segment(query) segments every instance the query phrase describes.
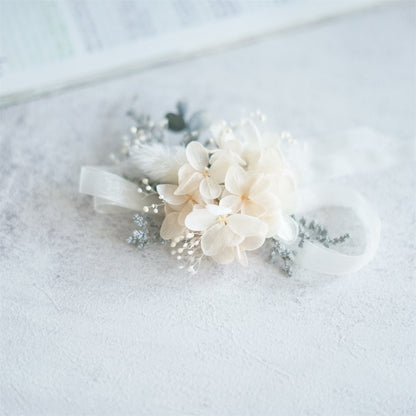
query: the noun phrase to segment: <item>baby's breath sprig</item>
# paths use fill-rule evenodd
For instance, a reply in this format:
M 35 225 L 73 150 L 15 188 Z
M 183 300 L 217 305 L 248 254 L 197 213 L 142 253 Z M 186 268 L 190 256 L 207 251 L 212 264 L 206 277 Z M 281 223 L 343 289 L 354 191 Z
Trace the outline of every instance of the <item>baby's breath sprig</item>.
M 150 242 L 161 242 L 163 241 L 160 236 L 160 226 L 149 214 L 158 214 L 160 207 L 164 206 L 162 200 L 160 204 L 153 203 L 149 205 L 145 205 L 143 208 L 144 214 L 136 214 L 133 218 L 133 220 L 138 227 L 133 232 L 126 240 L 128 244 L 134 244 L 139 248 L 143 248 Z M 151 184 L 147 177 L 137 181 L 138 185 L 137 192 L 146 196 L 151 196 L 157 194 L 156 188 L 154 184 Z
M 151 183 L 150 182 L 148 178 L 144 178 L 139 182 L 140 184 L 137 190 L 139 194 L 144 194 L 147 196 L 153 195 L 157 195 L 159 199 L 163 201 L 163 197 L 159 195 L 159 194 L 156 189 L 156 185 Z M 164 206 L 164 202 L 162 201 L 159 204 L 153 203 L 149 205 L 145 205 L 142 210 L 146 213 L 153 212 L 151 213 L 158 214 L 160 209 L 160 208 Z
M 170 252 L 173 257 L 174 255 L 179 263 L 179 269 L 186 269 L 189 273 L 194 274 L 196 273 L 199 267 L 204 256 L 203 252 L 202 252 L 200 243 L 201 241 L 201 235 L 198 233 L 189 232 L 186 235 L 175 238 L 170 244 L 171 250 Z
M 133 134 L 133 138 L 139 143 L 149 143 L 162 142 L 164 138 L 164 129 L 167 125 L 167 121 L 165 118 L 161 120 L 157 121 L 153 120 L 150 115 L 144 114 L 136 114 L 133 110 L 129 110 L 127 113 L 128 116 L 134 120 L 135 124 L 130 128 L 130 132 Z

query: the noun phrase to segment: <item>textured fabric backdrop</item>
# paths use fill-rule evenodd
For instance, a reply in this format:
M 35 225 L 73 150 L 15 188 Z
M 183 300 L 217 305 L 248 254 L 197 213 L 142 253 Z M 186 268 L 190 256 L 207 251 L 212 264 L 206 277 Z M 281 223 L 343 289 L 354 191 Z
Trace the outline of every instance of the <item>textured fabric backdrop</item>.
M 150 69 L 134 75 L 10 107 L 1 111 L 0 185 L 1 193 L 0 255 L 1 297 L 0 413 L 9 415 L 102 414 L 191 415 L 340 415 L 415 415 L 415 212 L 415 166 L 411 164 L 339 179 L 338 183 L 358 189 L 378 208 L 383 227 L 380 248 L 374 262 L 357 274 L 336 278 L 297 270 L 292 279 L 283 276 L 262 251 L 249 255 L 250 267 L 206 265 L 195 277 L 180 271 L 162 246 L 153 246 L 141 252 L 123 242 L 134 226 L 129 215 L 118 217 L 94 214 L 90 198 L 77 193 L 80 166 L 106 163 L 108 153 L 119 147 L 119 140 L 130 124 L 124 112 L 131 107 L 161 116 L 181 97 L 189 98 L 192 109 L 208 108 L 216 116 L 233 119 L 258 108 L 268 115 L 270 128 L 289 129 L 295 137 L 317 136 L 365 125 L 403 141 L 415 138 L 415 31 L 413 2 L 404 2 L 283 34 L 252 45 L 182 63 Z M 340 223 L 340 231 L 348 231 L 348 223 Z

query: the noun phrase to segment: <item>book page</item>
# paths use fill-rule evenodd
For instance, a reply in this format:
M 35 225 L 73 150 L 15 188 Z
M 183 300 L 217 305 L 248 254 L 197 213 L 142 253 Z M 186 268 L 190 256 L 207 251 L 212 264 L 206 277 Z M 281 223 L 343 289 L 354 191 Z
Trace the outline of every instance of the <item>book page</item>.
M 171 62 L 238 44 L 247 40 L 377 4 L 383 0 L 355 0 L 336 2 L 309 0 L 259 0 L 255 1 L 233 0 L 157 0 L 153 1 L 125 0 L 121 1 L 97 0 L 23 1 L 1 0 L 0 5 L 0 104 L 7 104 L 42 93 L 126 73 L 160 63 Z

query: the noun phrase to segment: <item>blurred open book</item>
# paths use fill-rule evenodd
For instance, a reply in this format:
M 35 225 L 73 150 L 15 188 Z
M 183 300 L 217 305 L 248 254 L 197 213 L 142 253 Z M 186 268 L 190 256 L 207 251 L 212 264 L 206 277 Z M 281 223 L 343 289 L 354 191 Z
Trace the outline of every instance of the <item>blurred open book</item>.
M 211 52 L 283 30 L 315 22 L 378 4 L 384 0 L 181 0 L 64 0 L 48 1 L 0 0 L 0 106 L 42 93 L 118 75 L 150 66 Z

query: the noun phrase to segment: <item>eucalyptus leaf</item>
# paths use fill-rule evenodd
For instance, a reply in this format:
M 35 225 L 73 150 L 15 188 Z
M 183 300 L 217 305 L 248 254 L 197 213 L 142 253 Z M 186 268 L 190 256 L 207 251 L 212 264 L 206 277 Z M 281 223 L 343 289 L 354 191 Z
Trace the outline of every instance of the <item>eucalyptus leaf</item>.
M 173 113 L 169 113 L 165 116 L 168 121 L 168 128 L 173 131 L 177 131 L 178 132 L 183 130 L 187 127 L 185 121 L 182 116 Z

